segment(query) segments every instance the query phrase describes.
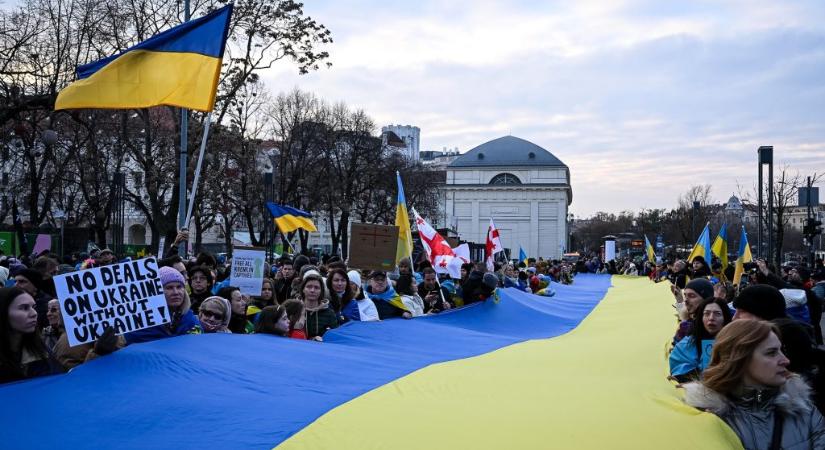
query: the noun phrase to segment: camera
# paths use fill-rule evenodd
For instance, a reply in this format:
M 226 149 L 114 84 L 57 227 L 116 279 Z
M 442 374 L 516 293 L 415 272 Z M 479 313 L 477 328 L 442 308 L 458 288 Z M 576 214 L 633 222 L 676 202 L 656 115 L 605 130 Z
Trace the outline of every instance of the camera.
M 744 270 L 748 272 L 755 272 L 758 268 L 757 264 L 754 262 L 747 262 L 749 263 L 744 263 L 743 266 Z

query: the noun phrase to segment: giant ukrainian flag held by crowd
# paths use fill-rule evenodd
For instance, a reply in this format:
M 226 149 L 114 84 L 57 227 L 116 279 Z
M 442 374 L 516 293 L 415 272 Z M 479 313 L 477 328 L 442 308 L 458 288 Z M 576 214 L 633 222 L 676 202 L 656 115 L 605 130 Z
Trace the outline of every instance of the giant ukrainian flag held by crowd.
M 708 222 L 688 257 L 687 261 L 691 263 L 696 256 L 702 256 L 709 265 L 712 258 L 711 245 L 709 235 L 709 222 Z
M 720 260 L 722 267 L 722 275 L 724 278 L 724 272 L 728 265 L 728 237 L 726 229 L 726 224 L 723 224 L 712 246 L 712 251 Z
M 744 226 L 742 226 L 737 259 L 735 265 L 735 272 L 733 282 L 733 284 L 738 285 L 740 284 L 742 276 L 744 272 L 744 264 L 753 261 L 751 250 L 748 242 L 746 230 Z
M 67 374 L 0 385 L 0 422 L 5 430 L 2 448 L 108 448 L 127 449 L 164 448 L 293 449 L 505 449 L 742 449 L 734 433 L 716 416 L 685 406 L 680 391 L 668 378 L 668 362 L 663 350 L 672 338 L 674 326 L 670 304 L 659 300 L 670 294 L 664 283 L 651 283 L 647 278 L 578 274 L 573 285 L 552 284 L 557 293 L 552 299 L 500 287 L 496 299 L 435 315 L 367 322 L 351 321 L 325 334 L 323 344 L 262 334 L 222 334 L 188 335 L 134 345 L 78 366 Z
M 167 105 L 193 109 L 206 112 L 212 111 L 233 8 L 230 4 L 200 18 L 186 22 L 152 37 L 118 54 L 77 67 L 77 80 L 62 90 L 58 95 L 55 105 L 55 110 L 85 108 L 125 109 Z
M 308 231 L 317 231 L 312 219 L 311 215 L 307 212 L 299 209 L 284 205 L 279 205 L 272 202 L 267 202 L 266 206 L 273 218 L 273 221 L 282 233 L 288 233 L 300 228 Z
M 410 224 L 402 182 L 399 171 L 397 173 L 397 182 L 398 190 L 396 216 L 395 221 L 395 225 L 399 227 L 399 237 L 397 245 L 396 264 L 403 258 L 411 258 L 413 246 Z

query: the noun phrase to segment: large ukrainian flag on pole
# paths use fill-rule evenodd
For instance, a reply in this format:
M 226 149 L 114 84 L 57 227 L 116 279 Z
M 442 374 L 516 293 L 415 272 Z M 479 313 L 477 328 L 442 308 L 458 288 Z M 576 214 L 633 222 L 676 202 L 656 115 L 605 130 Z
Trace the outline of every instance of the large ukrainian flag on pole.
M 396 264 L 402 259 L 406 257 L 411 258 L 413 246 L 409 217 L 406 206 L 405 196 L 399 171 L 397 173 L 397 178 L 398 192 L 395 225 L 399 227 L 399 237 L 397 245 Z
M 696 256 L 702 256 L 709 265 L 712 258 L 711 245 L 709 235 L 709 222 L 708 222 L 688 257 L 688 262 L 692 262 Z
M 207 112 L 212 111 L 232 12 L 232 3 L 201 18 L 189 21 L 150 38 L 120 53 L 77 68 L 77 80 L 62 90 L 58 95 L 55 105 L 55 110 L 86 108 L 117 109 L 142 108 L 161 105 L 174 106 Z
M 728 258 L 728 238 L 726 228 L 726 224 L 723 224 L 716 239 L 715 240 L 712 246 L 712 250 L 715 255 L 719 258 L 722 266 L 722 275 L 724 278 L 724 273 L 725 269 L 727 269 L 729 261 Z
M 284 205 L 278 205 L 272 202 L 267 202 L 266 206 L 273 218 L 274 223 L 282 233 L 288 233 L 299 229 L 303 229 L 307 231 L 313 232 L 317 231 L 311 216 L 308 212 L 299 209 Z
M 747 234 L 744 226 L 742 226 L 739 245 L 738 256 L 735 265 L 735 272 L 733 282 L 737 286 L 740 284 L 742 276 L 744 272 L 744 264 L 747 263 L 752 262 L 753 258 L 748 241 Z

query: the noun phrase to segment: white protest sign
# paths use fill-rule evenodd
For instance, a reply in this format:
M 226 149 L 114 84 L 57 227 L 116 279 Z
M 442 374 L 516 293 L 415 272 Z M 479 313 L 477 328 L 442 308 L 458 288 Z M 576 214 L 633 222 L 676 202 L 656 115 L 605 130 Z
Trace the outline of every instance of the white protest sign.
M 170 322 L 169 313 L 160 279 L 158 277 L 158 267 L 156 258 L 148 258 L 59 275 L 53 278 L 68 339 L 71 346 L 93 342 L 99 338 L 108 327 L 114 327 L 117 335 Z
M 608 262 L 616 259 L 616 252 L 615 241 L 611 240 L 606 240 L 604 246 L 605 251 L 604 262 Z
M 231 286 L 239 288 L 241 293 L 252 296 L 260 296 L 264 272 L 264 266 L 266 254 L 265 250 L 245 249 L 234 248 L 232 255 L 231 274 Z

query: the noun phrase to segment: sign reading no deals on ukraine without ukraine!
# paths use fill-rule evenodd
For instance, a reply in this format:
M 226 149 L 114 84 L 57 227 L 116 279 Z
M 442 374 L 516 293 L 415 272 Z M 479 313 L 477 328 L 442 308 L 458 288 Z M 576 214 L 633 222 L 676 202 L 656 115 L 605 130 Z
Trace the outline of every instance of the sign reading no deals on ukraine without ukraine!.
M 236 247 L 232 254 L 231 273 L 231 285 L 238 288 L 242 294 L 253 296 L 259 296 L 261 292 L 266 254 L 264 250 L 248 248 L 240 249 Z
M 55 276 L 54 281 L 68 339 L 71 346 L 92 342 L 98 339 L 108 327 L 114 327 L 117 334 L 121 334 L 167 323 L 170 319 L 162 285 L 158 276 L 158 266 L 155 258 L 142 259 Z

